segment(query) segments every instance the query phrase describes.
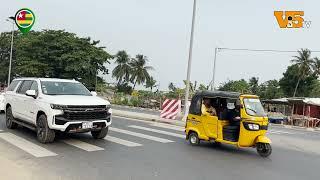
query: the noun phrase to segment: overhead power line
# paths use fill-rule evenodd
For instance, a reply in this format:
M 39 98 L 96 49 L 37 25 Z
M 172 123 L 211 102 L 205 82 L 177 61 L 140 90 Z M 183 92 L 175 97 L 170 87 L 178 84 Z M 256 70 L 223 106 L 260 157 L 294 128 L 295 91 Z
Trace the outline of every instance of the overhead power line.
M 270 52 L 285 53 L 297 52 L 297 50 L 282 50 L 266 49 L 255 49 L 239 48 L 220 48 L 220 47 L 216 49 L 220 50 L 224 50 L 237 51 L 246 51 L 261 52 Z M 320 52 L 320 51 L 314 51 L 310 50 L 310 52 Z

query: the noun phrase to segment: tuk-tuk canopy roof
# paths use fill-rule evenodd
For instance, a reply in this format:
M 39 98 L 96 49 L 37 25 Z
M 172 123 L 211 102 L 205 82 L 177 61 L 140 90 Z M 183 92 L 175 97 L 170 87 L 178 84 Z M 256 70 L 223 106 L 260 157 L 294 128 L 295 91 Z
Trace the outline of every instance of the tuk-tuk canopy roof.
M 195 96 L 208 97 L 219 97 L 230 98 L 235 99 L 240 97 L 241 93 L 236 92 L 220 91 L 199 91 L 195 93 Z

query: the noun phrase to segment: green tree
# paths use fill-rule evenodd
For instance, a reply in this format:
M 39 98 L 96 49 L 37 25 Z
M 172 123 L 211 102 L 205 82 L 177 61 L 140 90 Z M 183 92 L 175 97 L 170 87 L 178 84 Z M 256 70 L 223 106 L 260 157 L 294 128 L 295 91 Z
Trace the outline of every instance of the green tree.
M 150 78 L 146 80 L 146 85 L 145 86 L 146 88 L 150 88 L 150 89 L 152 93 L 153 88 L 156 87 L 156 82 L 157 82 L 151 75 Z
M 204 90 L 208 90 L 209 88 L 210 87 L 203 84 L 200 84 L 198 90 L 203 91 Z
M 291 62 L 298 66 L 298 71 L 297 71 L 299 75 L 298 81 L 297 81 L 293 95 L 293 97 L 295 97 L 300 81 L 304 78 L 310 74 L 313 68 L 314 61 L 312 57 L 311 56 L 311 51 L 307 49 L 300 49 L 302 50 L 298 50 L 298 54 L 297 56 L 293 56 L 294 59 L 291 60 Z
M 256 94 L 260 93 L 259 92 L 259 78 L 257 77 L 253 77 L 249 79 L 249 85 L 251 93 Z
M 9 61 L 10 55 L 10 51 L 11 45 L 10 47 L 11 39 L 11 32 L 4 32 L 0 34 L 0 84 L 6 82 L 7 82 L 8 75 Z M 12 63 L 12 67 L 16 67 L 16 46 L 13 46 L 13 52 Z M 14 36 L 15 38 L 19 32 L 17 31 L 14 32 Z M 14 44 L 16 44 L 16 39 L 14 38 Z M 12 74 L 15 74 L 15 72 L 12 72 Z M 12 69 L 13 71 L 15 70 L 13 69 Z
M 230 80 L 227 82 L 222 84 L 218 89 L 222 91 L 230 91 L 244 93 L 250 93 L 250 87 L 248 83 L 243 79 L 239 80 L 236 81 Z
M 94 87 L 97 73 L 107 73 L 108 71 L 105 65 L 113 57 L 103 49 L 106 48 L 98 46 L 99 41 L 95 41 L 88 37 L 86 38 L 81 38 L 72 33 L 61 30 L 44 30 L 42 31 L 32 31 L 27 34 L 23 35 L 20 32 L 15 34 L 14 51 L 13 55 L 14 59 L 12 75 L 16 77 L 22 76 L 27 77 L 33 76 L 34 77 L 49 77 L 60 78 L 77 79 L 84 83 L 88 87 Z M 9 44 L 4 44 L 0 43 L 0 50 L 6 49 Z M 0 72 L 6 71 L 7 67 L 0 66 Z M 1 33 L 0 37 L 6 37 L 8 33 Z M 1 61 L 6 61 L 6 58 L 2 58 Z
M 320 74 L 320 59 L 317 57 L 316 57 L 312 60 L 314 60 L 312 68 L 313 68 L 313 71 L 315 75 L 319 76 Z
M 118 65 L 113 69 L 112 73 L 112 77 L 116 78 L 117 82 L 118 81 L 117 85 L 119 86 L 121 83 L 128 82 L 130 78 L 131 69 L 130 62 L 130 58 L 126 51 L 122 50 L 123 51 L 119 51 L 115 56 L 115 63 Z
M 283 92 L 286 97 L 291 97 L 294 93 L 296 90 L 296 96 L 305 97 L 309 96 L 310 92 L 314 86 L 315 80 L 317 80 L 317 76 L 314 74 L 310 74 L 307 76 L 301 76 L 301 75 L 297 73 L 300 69 L 298 65 L 292 65 L 287 68 L 287 69 L 285 73 L 283 73 L 283 77 L 280 79 L 279 84 Z M 297 83 L 299 80 L 299 85 L 297 88 Z
M 173 91 L 172 92 L 176 91 L 177 88 L 171 81 L 168 86 L 169 91 Z
M 280 88 L 279 83 L 277 80 L 270 80 L 260 85 L 259 89 L 259 93 L 256 95 L 259 95 L 261 99 L 272 99 L 281 98 L 283 95 L 282 89 Z
M 152 66 L 147 66 L 147 64 L 148 60 L 146 56 L 140 54 L 135 56 L 137 57 L 134 59 L 132 59 L 132 61 L 130 64 L 132 68 L 130 81 L 133 83 L 133 89 L 135 89 L 136 84 L 142 84 L 146 82 L 150 77 L 149 71 L 154 69 L 153 68 Z

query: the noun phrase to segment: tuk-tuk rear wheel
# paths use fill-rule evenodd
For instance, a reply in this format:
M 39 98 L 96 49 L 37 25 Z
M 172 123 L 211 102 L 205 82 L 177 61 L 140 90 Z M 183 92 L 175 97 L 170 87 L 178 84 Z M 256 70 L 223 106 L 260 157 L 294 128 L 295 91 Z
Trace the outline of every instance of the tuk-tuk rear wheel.
M 194 146 L 198 145 L 200 142 L 200 140 L 197 133 L 193 132 L 192 131 L 189 135 L 189 139 L 188 137 L 189 141 L 189 143 Z
M 272 148 L 270 144 L 268 143 L 257 143 L 256 147 L 257 149 L 258 154 L 263 157 L 267 157 L 271 155 L 272 151 Z

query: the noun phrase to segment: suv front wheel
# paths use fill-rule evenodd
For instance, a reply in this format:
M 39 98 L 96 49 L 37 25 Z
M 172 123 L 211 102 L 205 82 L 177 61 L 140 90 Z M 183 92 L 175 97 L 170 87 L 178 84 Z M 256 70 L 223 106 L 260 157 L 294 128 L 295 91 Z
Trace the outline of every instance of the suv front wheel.
M 12 112 L 12 108 L 9 106 L 6 110 L 6 127 L 9 129 L 13 129 L 17 128 L 18 124 L 14 122 L 13 123 L 14 118 Z
M 47 119 L 46 115 L 43 114 L 39 116 L 37 122 L 37 138 L 39 142 L 44 143 L 50 143 L 54 141 L 55 135 L 55 131 L 49 128 L 48 126 Z
M 96 131 L 91 131 L 91 133 L 94 139 L 101 139 L 105 138 L 108 132 L 108 127 L 104 128 L 100 129 L 102 130 Z

